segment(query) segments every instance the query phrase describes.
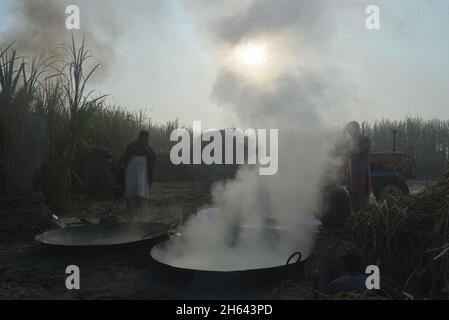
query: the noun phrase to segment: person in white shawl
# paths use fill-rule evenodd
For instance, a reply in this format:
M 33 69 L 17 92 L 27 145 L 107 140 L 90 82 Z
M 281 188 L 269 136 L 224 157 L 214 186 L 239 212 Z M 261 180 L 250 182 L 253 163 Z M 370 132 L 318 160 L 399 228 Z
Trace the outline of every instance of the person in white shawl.
M 149 145 L 149 131 L 141 131 L 136 141 L 130 143 L 120 160 L 120 166 L 124 174 L 124 197 L 126 201 L 127 214 L 130 219 L 136 219 L 135 212 L 139 205 L 141 208 L 141 218 L 145 213 L 145 211 L 149 209 L 150 189 L 152 183 L 153 173 L 156 157 L 155 153 Z

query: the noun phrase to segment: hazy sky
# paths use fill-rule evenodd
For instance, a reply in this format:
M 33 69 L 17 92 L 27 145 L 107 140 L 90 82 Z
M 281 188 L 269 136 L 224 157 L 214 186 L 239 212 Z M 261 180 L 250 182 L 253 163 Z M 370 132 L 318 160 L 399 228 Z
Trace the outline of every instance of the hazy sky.
M 318 1 L 318 6 L 296 6 L 298 13 L 288 11 L 289 3 L 314 2 L 297 0 L 273 2 L 262 0 L 258 9 L 257 1 L 208 1 L 204 0 L 118 1 L 61 1 L 80 5 L 82 29 L 84 19 L 89 19 L 91 31 L 104 36 L 109 46 L 100 50 L 111 50 L 114 56 L 113 63 L 105 63 L 105 77 L 96 85 L 102 92 L 111 94 L 110 101 L 135 110 L 148 109 L 156 122 L 179 118 L 181 122 L 188 125 L 194 120 L 202 120 L 206 127 L 220 127 L 238 124 L 239 118 L 212 94 L 223 68 L 235 69 L 242 74 L 242 81 L 253 81 L 256 77 L 265 78 L 274 77 L 278 71 L 300 72 L 302 63 L 313 65 L 323 80 L 338 83 L 331 99 L 328 115 L 338 123 L 354 118 L 358 120 L 371 120 L 385 117 L 399 119 L 408 115 L 420 115 L 426 118 L 449 118 L 448 106 L 449 96 L 449 1 L 445 0 L 389 0 L 354 1 Z M 247 65 L 236 63 L 230 68 L 226 59 L 241 40 L 232 37 L 246 18 L 245 27 L 254 27 L 246 22 L 260 19 L 254 13 L 263 15 L 254 30 L 249 28 L 245 40 L 250 45 L 243 54 L 250 55 Z M 14 5 L 18 0 L 0 0 L 0 39 L 4 40 L 20 21 L 20 15 Z M 369 31 L 365 27 L 365 9 L 370 3 L 380 7 L 380 30 Z M 264 24 L 264 3 L 268 6 L 278 3 L 279 21 L 269 20 Z M 309 14 L 308 8 L 312 8 L 310 23 L 315 27 L 295 26 L 295 14 L 301 15 L 302 19 Z M 270 90 L 271 80 L 264 80 L 257 90 Z M 30 38 L 39 31 L 39 27 L 29 27 Z M 264 47 L 263 57 L 258 56 L 261 43 Z M 105 52 L 94 52 L 100 59 Z M 245 15 L 245 10 L 257 8 Z M 49 1 L 41 1 L 43 8 Z M 316 15 L 316 10 L 326 12 Z M 301 28 L 308 34 L 305 38 Z M 255 29 L 259 34 L 251 34 Z

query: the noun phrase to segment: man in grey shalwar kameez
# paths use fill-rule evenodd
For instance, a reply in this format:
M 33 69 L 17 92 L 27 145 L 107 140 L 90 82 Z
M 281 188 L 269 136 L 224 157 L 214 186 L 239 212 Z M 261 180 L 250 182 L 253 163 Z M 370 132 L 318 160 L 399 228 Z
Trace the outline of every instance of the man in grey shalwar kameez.
M 346 156 L 348 161 L 346 181 L 346 186 L 350 196 L 352 211 L 356 213 L 367 209 L 371 192 L 370 154 L 370 148 L 371 144 L 369 138 L 361 134 L 360 130 L 360 126 L 357 122 L 352 121 L 345 127 L 351 138 L 351 146 Z

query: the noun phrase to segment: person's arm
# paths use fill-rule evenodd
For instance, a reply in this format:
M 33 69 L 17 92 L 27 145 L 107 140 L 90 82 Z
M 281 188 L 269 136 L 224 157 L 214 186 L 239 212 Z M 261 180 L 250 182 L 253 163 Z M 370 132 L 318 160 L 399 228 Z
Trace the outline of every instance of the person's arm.
M 118 183 L 123 186 L 125 183 L 125 170 L 127 162 L 129 158 L 130 150 L 130 145 L 128 145 L 125 151 L 119 159 L 118 163 L 115 169 L 115 175 Z
M 384 280 L 382 280 L 381 283 L 381 287 L 380 289 L 385 292 L 388 296 L 389 298 L 397 300 L 406 300 L 407 298 L 407 296 L 401 291 Z
M 129 144 L 126 149 L 122 156 L 120 158 L 118 163 L 120 168 L 124 169 L 126 166 L 126 164 L 130 156 L 130 148 L 131 144 Z
M 147 175 L 150 188 L 152 183 L 153 177 L 153 173 L 156 161 L 156 154 L 150 146 L 147 160 Z

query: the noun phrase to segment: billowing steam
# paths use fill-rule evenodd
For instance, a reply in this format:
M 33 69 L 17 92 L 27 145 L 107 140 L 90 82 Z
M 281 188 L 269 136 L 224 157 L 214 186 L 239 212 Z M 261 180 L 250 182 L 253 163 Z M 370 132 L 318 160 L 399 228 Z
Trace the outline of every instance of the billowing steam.
M 288 39 L 281 47 L 272 46 L 275 52 L 270 53 L 274 58 L 281 57 L 292 61 L 279 61 L 283 67 L 275 77 L 268 78 L 268 82 L 256 83 L 240 72 L 236 72 L 225 64 L 217 77 L 212 94 L 217 101 L 237 114 L 243 126 L 254 128 L 279 128 L 279 170 L 275 176 L 258 176 L 258 170 L 243 168 L 234 181 L 215 186 L 213 193 L 213 205 L 218 208 L 218 215 L 206 219 L 192 218 L 181 231 L 184 237 L 173 240 L 167 251 L 155 251 L 153 255 L 169 264 L 197 269 L 226 270 L 249 269 L 282 265 L 293 252 L 300 251 L 305 259 L 312 247 L 317 226 L 315 218 L 319 213 L 320 187 L 327 167 L 331 162 L 329 155 L 333 143 L 324 132 L 326 122 L 324 117 L 330 106 L 340 101 L 334 94 L 338 88 L 334 82 L 330 81 L 324 69 L 314 67 L 316 60 L 312 53 L 328 39 L 332 30 L 326 22 L 329 1 L 272 1 L 257 1 L 242 11 L 231 15 L 218 23 L 212 38 L 216 47 L 220 49 L 238 46 L 244 41 L 270 41 L 274 38 Z

